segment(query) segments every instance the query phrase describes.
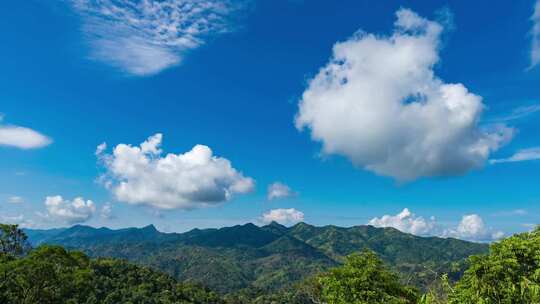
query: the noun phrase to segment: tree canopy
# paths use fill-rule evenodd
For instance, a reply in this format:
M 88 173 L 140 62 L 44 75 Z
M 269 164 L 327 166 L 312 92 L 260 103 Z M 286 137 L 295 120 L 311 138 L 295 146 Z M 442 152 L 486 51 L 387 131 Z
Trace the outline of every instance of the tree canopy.
M 16 225 L 0 224 L 0 255 L 21 255 L 30 249 L 26 234 Z
M 518 234 L 491 245 L 489 254 L 485 255 L 473 256 L 469 259 L 469 267 L 450 294 L 449 299 L 449 304 L 481 304 L 502 303 L 506 304 L 523 303 L 540 303 L 540 228 L 536 228 L 533 232 Z
M 269 292 L 265 289 L 251 286 L 223 297 L 201 286 L 177 281 L 174 277 L 146 267 L 135 265 L 123 260 L 108 258 L 92 259 L 80 251 L 69 251 L 59 246 L 43 245 L 30 251 L 25 233 L 13 225 L 0 225 L 0 303 L 13 304 L 39 303 L 50 304 L 62 303 L 109 304 L 124 303 L 159 304 L 176 303 L 221 304 L 428 304 L 509 304 L 540 303 L 540 228 L 528 233 L 518 234 L 490 245 L 489 254 L 472 256 L 463 265 L 468 268 L 456 284 L 446 273 L 433 281 L 427 293 L 423 295 L 415 288 L 404 283 L 404 278 L 385 264 L 377 254 L 368 249 L 346 256 L 342 265 L 319 273 L 277 292 Z M 279 245 L 298 246 L 293 240 L 282 241 Z M 266 250 L 278 250 L 272 246 Z
M 223 302 L 218 295 L 203 288 L 195 285 L 180 283 L 168 275 L 120 260 L 107 258 L 92 260 L 83 253 L 78 251 L 69 251 L 59 246 L 50 246 L 44 245 L 30 251 L 27 255 L 23 255 L 22 245 L 27 236 L 15 226 L 3 225 L 2 246 L 3 251 L 0 255 L 0 303 L 13 304 L 26 304 L 35 303 L 46 304 L 75 303 L 96 304 L 139 303 L 150 304 L 183 303 L 218 304 Z
M 327 303 L 338 304 L 402 304 L 415 303 L 418 298 L 418 292 L 413 288 L 405 286 L 400 283 L 398 275 L 388 269 L 377 255 L 369 250 L 365 250 L 361 253 L 348 256 L 343 266 L 335 268 L 319 278 L 319 282 L 322 288 L 321 293 L 322 300 Z

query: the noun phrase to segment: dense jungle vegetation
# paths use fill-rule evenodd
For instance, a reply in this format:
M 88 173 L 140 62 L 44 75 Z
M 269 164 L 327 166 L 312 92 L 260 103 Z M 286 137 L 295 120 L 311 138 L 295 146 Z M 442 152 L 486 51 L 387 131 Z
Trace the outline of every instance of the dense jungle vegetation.
M 222 294 L 249 293 L 274 293 L 317 274 L 342 264 L 348 255 L 369 249 L 376 253 L 392 270 L 397 272 L 401 279 L 421 290 L 426 290 L 440 274 L 447 273 L 451 281 L 458 280 L 465 268 L 465 261 L 470 255 L 487 253 L 488 245 L 468 242 L 460 240 L 431 237 L 427 238 L 404 233 L 392 228 L 377 228 L 370 226 L 358 226 L 347 228 L 332 226 L 318 227 L 302 223 L 287 228 L 275 222 L 261 227 L 251 224 L 240 225 L 218 229 L 197 229 L 184 233 L 161 233 L 152 226 L 114 230 L 84 226 L 75 226 L 67 229 L 45 230 L 26 230 L 30 241 L 34 247 L 44 244 L 60 245 L 71 250 L 81 250 L 91 257 L 119 258 L 165 272 L 178 280 L 202 285 Z
M 42 245 L 32 248 L 24 231 L 13 225 L 0 225 L 0 303 L 213 303 L 220 304 L 239 303 L 346 304 L 409 304 L 506 303 L 540 303 L 540 228 L 528 233 L 518 234 L 493 244 L 489 248 L 489 252 L 472 256 L 458 266 L 466 269 L 455 281 L 446 273 L 436 273 L 428 284 L 419 287 L 412 283 L 414 279 L 402 275 L 396 267 L 390 266 L 376 251 L 366 247 L 346 256 L 340 263 L 271 292 L 263 288 L 242 288 L 233 292 L 223 293 L 213 292 L 202 284 L 178 280 L 172 276 L 142 265 L 133 264 L 122 259 L 106 258 L 91 258 L 81 251 L 65 249 L 56 245 Z

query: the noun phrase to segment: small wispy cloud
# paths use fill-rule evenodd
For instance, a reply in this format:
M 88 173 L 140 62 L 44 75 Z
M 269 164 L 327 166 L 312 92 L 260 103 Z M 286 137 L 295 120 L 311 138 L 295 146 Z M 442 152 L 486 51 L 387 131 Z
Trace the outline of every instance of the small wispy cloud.
M 100 214 L 101 218 L 106 219 L 113 219 L 114 217 L 112 211 L 112 205 L 109 203 L 107 203 L 103 205 L 100 210 Z
M 495 159 L 493 159 L 489 160 L 490 164 L 504 163 L 515 162 L 527 161 L 536 160 L 540 159 L 540 147 L 534 147 L 532 148 L 524 149 L 520 150 L 513 155 L 507 158 Z
M 289 186 L 283 183 L 279 182 L 275 182 L 268 186 L 267 193 L 267 198 L 270 202 L 270 200 L 287 198 L 297 196 L 298 194 L 292 190 Z
M 540 0 L 537 0 L 534 10 L 533 16 L 531 18 L 532 23 L 533 21 L 533 26 L 531 32 L 532 40 L 530 58 L 530 64 L 529 69 L 534 68 L 540 61 Z
M 514 109 L 508 114 L 504 116 L 490 120 L 489 122 L 503 122 L 515 120 L 523 118 L 536 113 L 540 111 L 540 104 L 535 104 L 533 105 L 521 106 Z
M 26 219 L 24 215 L 21 214 L 17 215 L 6 215 L 0 214 L 0 223 L 11 224 L 16 224 L 20 226 L 22 228 L 35 228 L 37 227 L 36 223 L 32 220 L 30 219 Z
M 538 228 L 538 224 L 532 223 L 525 223 L 521 224 L 521 226 L 527 228 L 529 231 L 533 231 L 537 226 Z
M 8 197 L 7 201 L 9 202 L 7 203 L 15 204 L 19 204 L 24 202 L 24 200 L 21 196 L 17 196 L 16 195 Z
M 528 211 L 524 209 L 513 209 L 515 210 L 501 211 L 497 212 L 493 214 L 493 216 L 500 217 L 519 216 L 523 216 L 528 214 Z
M 83 30 L 92 50 L 90 57 L 107 63 L 120 69 L 131 75 L 140 76 L 152 75 L 180 63 L 187 51 L 192 50 L 202 45 L 209 36 L 233 30 L 231 16 L 245 6 L 244 0 L 235 1 L 229 0 L 142 0 L 72 0 L 73 6 L 83 19 Z

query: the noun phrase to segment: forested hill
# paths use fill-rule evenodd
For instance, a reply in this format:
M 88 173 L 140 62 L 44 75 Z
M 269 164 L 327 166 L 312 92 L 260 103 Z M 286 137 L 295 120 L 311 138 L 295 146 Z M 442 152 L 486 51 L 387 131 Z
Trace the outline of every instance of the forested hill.
M 202 284 L 221 293 L 228 293 L 247 288 L 269 291 L 276 290 L 341 263 L 346 255 L 368 248 L 376 253 L 387 263 L 401 274 L 403 278 L 421 288 L 427 286 L 438 274 L 449 273 L 452 280 L 461 274 L 463 260 L 473 254 L 486 253 L 489 246 L 450 238 L 420 237 L 404 233 L 392 228 L 377 228 L 370 226 L 358 226 L 347 228 L 332 226 L 317 227 L 302 222 L 290 228 L 274 223 L 261 227 L 251 224 L 240 225 L 218 229 L 195 229 L 185 233 L 161 233 L 152 226 L 115 230 L 76 225 L 70 228 L 46 230 L 25 230 L 33 246 L 44 244 L 56 244 L 73 249 L 80 249 L 93 257 L 109 257 L 122 258 L 162 270 L 182 281 L 190 281 Z

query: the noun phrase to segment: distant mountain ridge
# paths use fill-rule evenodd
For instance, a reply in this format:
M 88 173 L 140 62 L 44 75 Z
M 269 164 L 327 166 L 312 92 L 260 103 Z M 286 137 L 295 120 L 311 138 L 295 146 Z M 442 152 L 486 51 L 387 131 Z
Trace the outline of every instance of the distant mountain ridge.
M 161 240 L 166 234 L 159 231 L 152 225 L 141 228 L 127 228 L 115 230 L 104 227 L 99 228 L 95 228 L 88 226 L 80 225 L 76 225 L 69 228 L 60 228 L 48 230 L 42 230 L 26 229 L 24 230 L 28 236 L 30 241 L 33 246 L 37 246 L 41 244 L 60 244 L 67 245 L 66 242 L 71 246 L 77 247 L 76 243 L 81 242 L 81 245 L 96 242 L 101 242 L 132 241 L 136 242 L 144 240 Z
M 346 228 L 334 226 L 317 227 L 302 222 L 288 228 L 273 221 L 265 226 L 258 227 L 252 223 L 217 229 L 196 229 L 183 233 L 162 233 L 152 225 L 141 228 L 128 228 L 116 230 L 78 225 L 68 228 L 45 230 L 26 229 L 29 240 L 34 246 L 42 244 L 55 244 L 74 249 L 79 249 L 94 257 L 110 257 L 121 258 L 160 269 L 179 279 L 199 283 L 222 293 L 234 292 L 246 288 L 257 288 L 270 291 L 280 289 L 314 274 L 340 264 L 346 255 L 368 248 L 372 250 L 403 275 L 404 279 L 411 280 L 418 286 L 422 288 L 434 273 L 448 272 L 459 277 L 458 265 L 468 256 L 487 252 L 488 246 L 450 238 L 420 237 L 404 233 L 392 228 L 378 228 L 366 225 Z

